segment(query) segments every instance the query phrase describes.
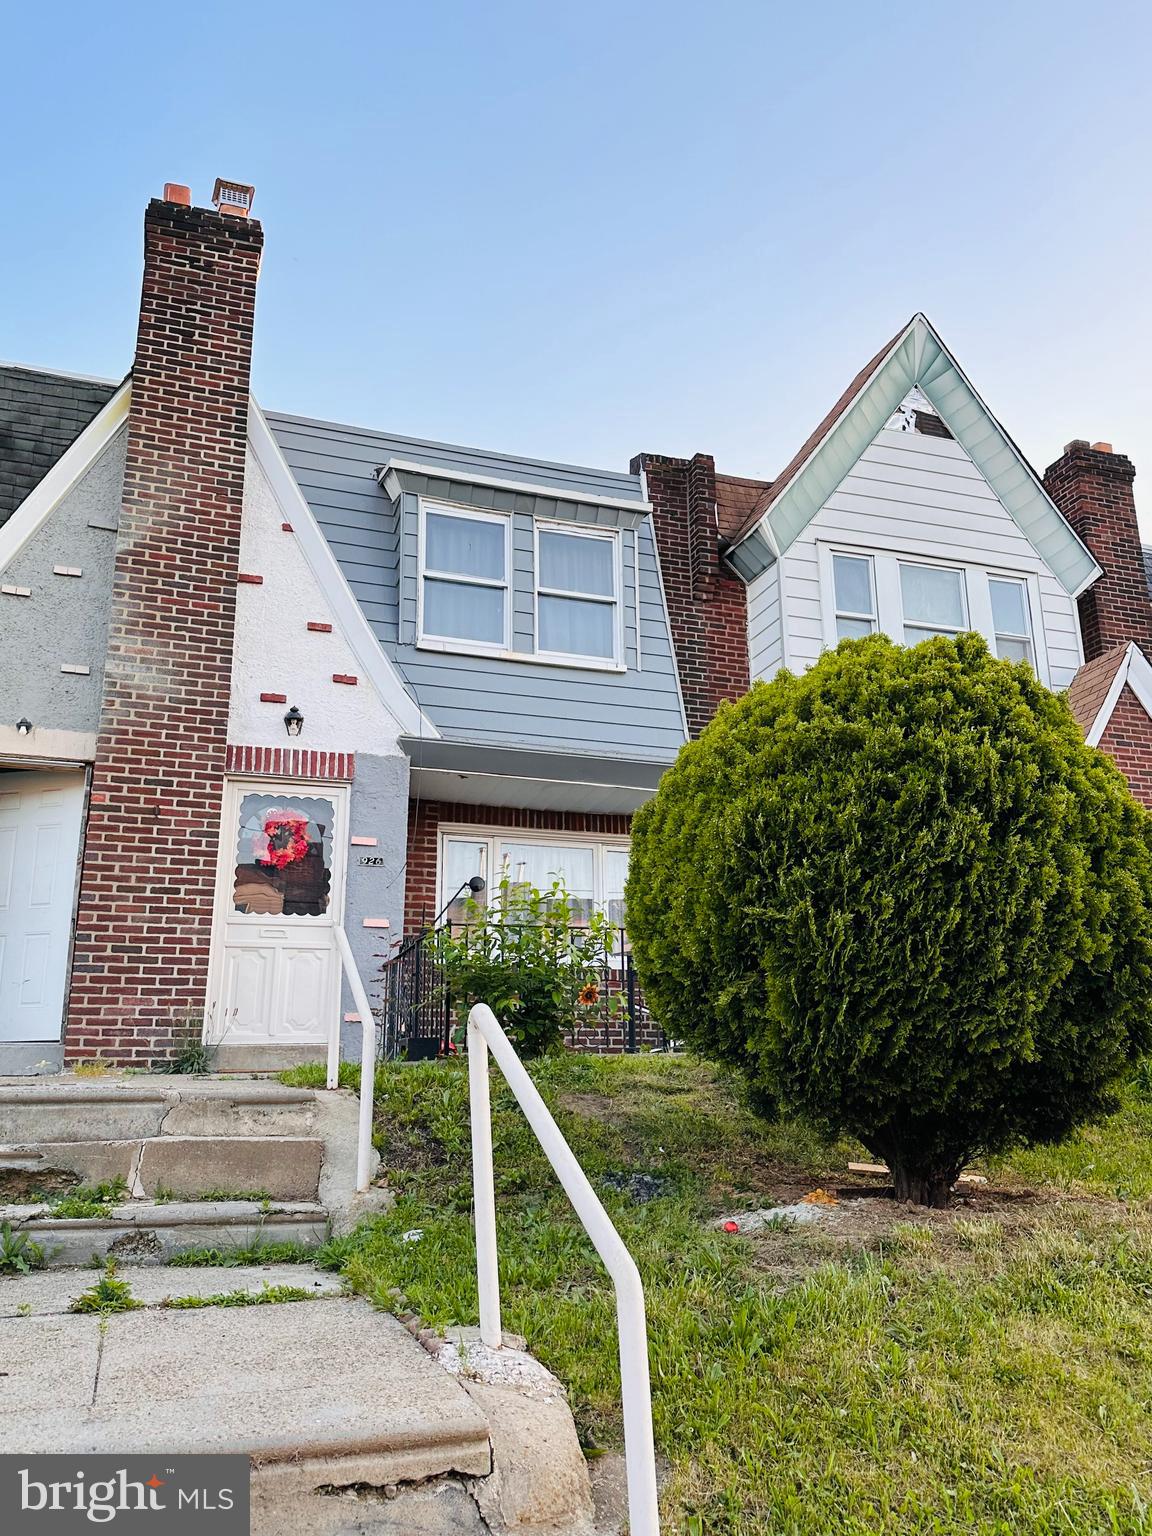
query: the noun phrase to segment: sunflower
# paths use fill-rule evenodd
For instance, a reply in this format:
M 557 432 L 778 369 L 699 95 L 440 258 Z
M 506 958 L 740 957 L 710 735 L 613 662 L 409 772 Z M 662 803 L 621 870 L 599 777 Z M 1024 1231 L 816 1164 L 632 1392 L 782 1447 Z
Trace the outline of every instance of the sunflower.
M 600 990 L 598 984 L 594 982 L 588 982 L 581 987 L 578 994 L 578 1002 L 584 1006 L 592 1006 L 600 1000 Z

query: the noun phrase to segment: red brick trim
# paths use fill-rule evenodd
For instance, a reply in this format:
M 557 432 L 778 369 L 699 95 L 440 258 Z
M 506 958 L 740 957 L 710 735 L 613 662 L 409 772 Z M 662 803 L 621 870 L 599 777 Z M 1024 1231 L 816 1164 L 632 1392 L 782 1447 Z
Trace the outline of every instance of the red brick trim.
M 255 585 L 262 584 L 264 579 L 262 575 L 247 573 L 239 573 L 236 579 L 239 584 L 251 584 Z
M 631 819 L 630 815 L 485 806 L 413 799 L 409 805 L 405 908 L 405 932 L 419 931 L 438 911 L 438 855 L 439 833 L 442 825 L 459 825 L 481 829 L 514 829 L 568 833 L 576 832 L 607 837 L 630 835 Z
M 286 779 L 302 778 L 351 781 L 355 772 L 355 754 L 348 752 L 321 752 L 307 749 L 229 745 L 227 749 L 226 772 L 232 775 L 265 776 Z
M 356 686 L 358 683 L 358 676 L 345 674 L 332 674 L 332 680 L 334 683 L 351 686 Z
M 260 695 L 260 702 L 281 704 L 287 702 L 287 697 L 285 694 L 269 692 L 262 692 Z
M 317 633 L 331 633 L 333 630 L 333 625 L 328 623 L 309 621 L 307 624 L 307 631 Z
M 1126 685 L 1122 690 L 1098 744 L 1100 749 L 1109 755 L 1124 774 L 1134 797 L 1152 811 L 1152 720 L 1130 687 Z

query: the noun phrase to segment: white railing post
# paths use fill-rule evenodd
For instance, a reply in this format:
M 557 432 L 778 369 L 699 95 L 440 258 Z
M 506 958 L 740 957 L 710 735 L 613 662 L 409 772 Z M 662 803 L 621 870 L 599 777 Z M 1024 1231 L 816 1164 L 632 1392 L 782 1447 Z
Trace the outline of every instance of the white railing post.
M 356 1188 L 358 1192 L 366 1190 L 370 1184 L 376 1048 L 374 1015 L 343 927 L 338 925 L 334 931 L 343 966 L 361 1022 L 362 1042 L 357 1158 Z M 339 1018 L 337 1024 L 337 1079 L 339 1056 Z M 331 1053 L 329 1059 L 329 1075 L 331 1079 Z
M 484 1343 L 500 1344 L 499 1306 L 487 1056 L 490 1050 L 615 1285 L 629 1510 L 630 1536 L 659 1536 L 659 1516 L 644 1295 L 638 1268 L 490 1007 L 477 1003 L 468 1016 L 468 1044 L 479 1293 L 481 1300 L 481 1332 Z M 485 1334 L 484 1301 L 486 1289 L 496 1309 L 494 1330 Z M 482 1255 L 481 1232 L 486 1246 Z
M 494 1177 L 487 1045 L 481 1032 L 469 1017 L 467 1036 L 469 1088 L 474 1197 L 474 1216 L 481 1341 L 488 1347 L 501 1348 L 502 1338 L 494 1186 Z

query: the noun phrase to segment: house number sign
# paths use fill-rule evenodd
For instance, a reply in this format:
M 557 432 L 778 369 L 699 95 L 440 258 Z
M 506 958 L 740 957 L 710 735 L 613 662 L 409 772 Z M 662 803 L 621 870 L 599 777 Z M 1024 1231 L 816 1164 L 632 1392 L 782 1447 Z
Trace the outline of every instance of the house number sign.
M 381 856 L 376 856 L 360 855 L 359 862 L 361 866 L 376 867 L 383 867 L 385 863 L 385 858 Z

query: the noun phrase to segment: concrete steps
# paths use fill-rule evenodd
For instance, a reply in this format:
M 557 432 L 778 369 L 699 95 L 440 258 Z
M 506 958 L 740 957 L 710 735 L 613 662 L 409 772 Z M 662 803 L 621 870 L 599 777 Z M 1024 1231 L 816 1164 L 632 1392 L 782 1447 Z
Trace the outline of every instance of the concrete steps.
M 111 1255 L 126 1263 L 155 1263 L 193 1247 L 247 1247 L 256 1242 L 323 1243 L 334 1215 L 339 1226 L 383 1202 L 383 1192 L 367 1202 L 353 1198 L 357 1101 L 349 1092 L 290 1088 L 274 1082 L 205 1077 L 120 1076 L 104 1079 L 0 1080 L 0 1218 L 27 1229 L 55 1264 L 76 1264 Z M 76 1185 L 122 1183 L 126 1199 L 97 1216 L 55 1215 L 55 1200 Z

